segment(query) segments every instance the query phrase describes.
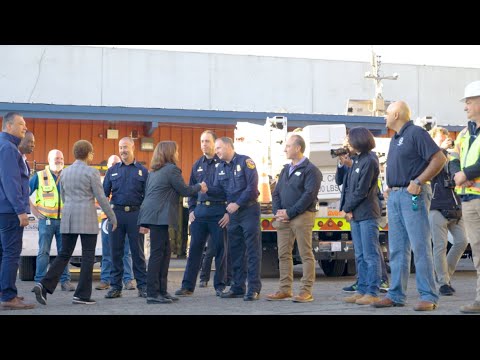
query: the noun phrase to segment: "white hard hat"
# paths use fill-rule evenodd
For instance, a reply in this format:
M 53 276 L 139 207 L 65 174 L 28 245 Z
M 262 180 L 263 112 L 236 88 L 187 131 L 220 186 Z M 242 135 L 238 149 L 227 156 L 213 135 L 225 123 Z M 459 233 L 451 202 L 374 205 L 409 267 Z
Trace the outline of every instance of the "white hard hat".
M 460 101 L 462 102 L 466 100 L 467 98 L 480 96 L 480 81 L 475 81 L 473 82 L 472 82 L 465 87 L 465 91 L 464 96 Z

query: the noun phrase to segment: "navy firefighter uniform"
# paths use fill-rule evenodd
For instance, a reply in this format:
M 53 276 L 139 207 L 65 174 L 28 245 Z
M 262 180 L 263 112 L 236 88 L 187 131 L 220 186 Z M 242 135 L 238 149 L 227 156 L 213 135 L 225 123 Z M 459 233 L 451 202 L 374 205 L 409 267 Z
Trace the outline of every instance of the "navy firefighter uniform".
M 140 206 L 144 200 L 146 182 L 148 175 L 148 171 L 143 165 L 136 161 L 126 166 L 123 162 L 117 163 L 107 170 L 103 184 L 104 192 L 107 197 L 111 196 L 110 202 L 117 218 L 118 222 L 116 231 L 111 231 L 111 223 L 109 227 L 110 244 L 112 260 L 111 280 L 110 285 L 113 290 L 121 291 L 123 286 L 122 281 L 124 269 L 123 266 L 123 259 L 125 244 L 125 236 L 128 235 L 132 258 L 134 276 L 136 280 L 139 294 L 146 292 L 146 278 L 147 278 L 145 257 L 144 252 L 144 235 L 139 233 L 139 228 L 137 224 Z
M 221 228 L 218 223 L 226 213 L 227 198 L 224 191 L 219 188 L 217 193 L 212 191 L 205 193 L 200 192 L 194 196 L 188 198 L 189 213 L 194 212 L 195 218 L 190 227 L 191 235 L 191 239 L 189 251 L 189 255 L 182 283 L 182 288 L 192 292 L 194 291 L 197 277 L 201 266 L 202 256 L 209 234 L 215 249 L 215 263 L 214 288 L 219 296 L 225 288 L 226 274 L 226 259 L 224 248 L 226 238 L 225 229 Z M 217 155 L 210 159 L 203 155 L 200 159 L 195 162 L 192 168 L 189 184 L 191 186 L 198 184 L 204 181 L 210 187 L 214 182 L 215 172 L 220 163 L 220 161 Z
M 225 190 L 227 197 L 227 203 L 236 203 L 239 207 L 238 211 L 230 215 L 230 221 L 227 228 L 229 248 L 228 253 L 231 258 L 233 274 L 233 283 L 229 292 L 222 294 L 221 298 L 228 298 L 239 297 L 246 293 L 243 300 L 256 300 L 261 289 L 261 281 L 260 277 L 261 263 L 260 204 L 256 201 L 259 195 L 258 186 L 258 173 L 254 162 L 249 157 L 235 153 L 232 159 L 229 163 L 222 161 L 217 168 L 215 182 L 215 186 L 219 186 Z M 248 292 L 245 283 L 248 277 Z

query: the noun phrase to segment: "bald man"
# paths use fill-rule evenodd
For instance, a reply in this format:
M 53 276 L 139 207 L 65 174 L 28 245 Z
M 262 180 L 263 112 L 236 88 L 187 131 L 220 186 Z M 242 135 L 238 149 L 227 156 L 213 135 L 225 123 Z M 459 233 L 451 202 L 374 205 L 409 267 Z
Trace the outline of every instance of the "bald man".
M 36 192 L 35 203 L 30 200 L 30 204 L 32 212 L 38 219 L 39 243 L 39 248 L 36 261 L 36 271 L 34 280 L 37 284 L 45 277 L 50 260 L 51 245 L 54 235 L 56 240 L 57 253 L 61 252 L 62 240 L 60 231 L 61 213 L 62 208 L 60 179 L 61 173 L 64 167 L 64 157 L 62 152 L 57 149 L 53 149 L 48 154 L 48 161 L 49 165 L 43 170 L 35 173 L 30 180 L 30 195 Z M 74 291 L 75 288 L 70 281 L 71 277 L 68 266 L 67 266 L 61 276 L 60 281 L 62 291 Z
M 101 231 L 102 239 L 102 255 L 101 268 L 100 283 L 94 288 L 97 290 L 106 290 L 110 288 L 110 276 L 112 264 L 111 255 L 107 217 L 102 210 L 102 222 L 101 226 L 102 232 Z M 124 289 L 129 290 L 135 290 L 136 288 L 133 281 L 132 268 L 132 259 L 128 237 L 127 235 L 125 242 L 123 261 L 124 269 L 123 277 Z M 107 165 L 108 169 L 117 163 L 121 162 L 120 156 L 112 155 L 108 158 Z
M 139 210 L 144 198 L 148 171 L 144 166 L 135 160 L 134 151 L 135 147 L 133 139 L 129 137 L 124 137 L 119 142 L 119 155 L 122 160 L 107 170 L 103 184 L 104 192 L 107 197 L 111 197 L 111 203 L 119 224 L 115 232 L 111 232 L 111 225 L 108 226 L 112 265 L 110 284 L 110 289 L 105 298 L 112 299 L 122 297 L 122 280 L 124 272 L 123 260 L 126 237 L 128 234 L 130 249 L 132 254 L 133 270 L 139 297 L 147 298 L 146 285 L 147 276 L 144 249 L 144 235 L 139 232 L 138 220 Z
M 446 161 L 446 157 L 425 129 L 414 125 L 410 119 L 411 115 L 410 109 L 404 101 L 398 101 L 391 104 L 388 108 L 385 115 L 386 127 L 396 132 L 391 141 L 388 155 L 386 172 L 388 189 L 388 203 L 389 245 L 391 276 L 391 286 L 384 299 L 371 305 L 378 308 L 398 306 L 404 306 L 406 302 L 406 293 L 410 267 L 411 253 L 413 249 L 416 269 L 416 285 L 421 299 L 414 307 L 414 311 L 430 311 L 436 309 L 438 300 L 438 295 L 435 288 L 431 236 L 428 217 L 431 199 L 431 187 L 426 183 L 441 171 Z
M 29 166 L 28 163 L 26 155 L 30 154 L 34 151 L 35 145 L 35 139 L 34 135 L 31 131 L 27 130 L 25 134 L 25 136 L 21 141 L 18 147 L 18 149 L 22 155 L 22 156 L 24 160 L 26 169 L 28 176 L 30 176 L 31 171 Z

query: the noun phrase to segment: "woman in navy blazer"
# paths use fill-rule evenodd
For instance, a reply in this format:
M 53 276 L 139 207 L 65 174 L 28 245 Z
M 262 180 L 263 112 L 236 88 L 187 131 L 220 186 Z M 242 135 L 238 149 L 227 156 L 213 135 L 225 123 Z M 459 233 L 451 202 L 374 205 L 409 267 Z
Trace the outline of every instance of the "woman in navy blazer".
M 171 303 L 179 299 L 167 293 L 167 280 L 171 251 L 168 230 L 169 225 L 174 226 L 178 224 L 178 212 L 179 196 L 193 196 L 200 191 L 205 192 L 209 189 L 204 182 L 190 186 L 186 185 L 181 174 L 181 170 L 175 165 L 178 161 L 178 148 L 175 141 L 162 141 L 156 146 L 151 163 L 151 171 L 147 179 L 145 197 L 141 206 L 138 221 L 140 232 L 145 234 L 150 230 L 150 255 L 147 274 L 147 304 L 164 303 Z

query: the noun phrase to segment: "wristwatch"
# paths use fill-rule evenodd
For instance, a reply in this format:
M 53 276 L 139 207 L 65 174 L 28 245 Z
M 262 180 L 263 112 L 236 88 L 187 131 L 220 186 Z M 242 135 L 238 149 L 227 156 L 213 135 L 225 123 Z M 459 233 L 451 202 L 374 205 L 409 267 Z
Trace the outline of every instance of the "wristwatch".
M 414 183 L 419 186 L 422 186 L 422 184 L 418 178 L 414 179 L 416 180 L 413 180 Z

